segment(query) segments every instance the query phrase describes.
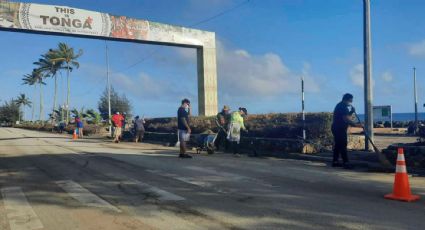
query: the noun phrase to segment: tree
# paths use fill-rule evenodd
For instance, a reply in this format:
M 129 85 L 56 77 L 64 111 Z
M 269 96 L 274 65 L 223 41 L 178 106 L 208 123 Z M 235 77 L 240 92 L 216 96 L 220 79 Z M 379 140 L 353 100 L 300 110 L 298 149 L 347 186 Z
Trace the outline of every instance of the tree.
M 125 95 L 126 94 L 119 95 L 111 86 L 111 110 L 112 114 L 117 112 L 130 114 L 132 109 L 131 103 L 130 102 Z M 106 120 L 109 119 L 108 102 L 108 91 L 109 90 L 105 89 L 100 98 L 100 100 L 98 103 L 98 108 L 102 118 Z
M 88 117 L 88 116 L 84 108 L 85 107 L 81 108 L 81 110 L 79 110 L 75 108 L 70 111 L 73 116 L 76 117 L 84 118 Z
M 36 80 L 31 74 L 27 74 L 26 76 L 25 74 L 23 79 L 22 77 L 23 83 L 21 84 L 32 86 L 34 86 L 34 95 L 33 100 L 35 100 L 37 88 L 36 87 L 37 83 L 36 85 Z M 32 111 L 31 120 L 34 121 L 34 116 L 35 110 L 34 112 L 35 106 L 33 105 L 32 107 Z
M 63 62 L 65 61 L 59 60 L 54 60 L 59 57 L 56 50 L 50 49 L 46 54 L 42 55 L 39 61 L 33 63 L 38 66 L 38 68 L 41 72 L 47 76 L 52 76 L 54 79 L 54 96 L 52 114 L 55 115 L 57 100 L 57 74 L 60 69 L 63 69 Z M 52 122 L 56 120 L 56 116 L 51 116 Z
M 86 111 L 87 116 L 93 124 L 97 125 L 101 122 L 102 118 L 100 114 L 101 113 L 99 113 L 92 109 L 90 109 Z
M 22 111 L 23 116 L 24 118 L 24 113 L 26 105 L 27 106 L 31 107 L 31 102 L 25 94 L 21 93 L 17 99 L 16 98 L 15 102 L 19 107 L 21 111 L 23 105 L 23 107 L 24 107 Z M 21 122 L 21 116 L 19 116 L 19 122 L 20 120 Z M 22 113 L 18 114 L 20 115 Z
M 33 69 L 32 73 L 24 75 L 24 78 L 22 79 L 24 82 L 23 84 L 33 85 L 37 84 L 39 85 L 40 93 L 40 108 L 39 117 L 41 121 L 42 121 L 44 117 L 43 114 L 43 105 L 44 107 L 43 99 L 43 95 L 42 86 L 47 84 L 43 81 L 44 76 L 42 72 L 43 71 L 41 71 L 37 69 Z
M 67 71 L 67 105 L 69 109 L 70 107 L 70 75 L 71 70 L 72 72 L 73 67 L 78 68 L 79 68 L 79 62 L 75 61 L 83 54 L 83 51 L 80 49 L 77 54 L 74 52 L 74 48 L 70 47 L 65 43 L 59 43 L 57 49 L 53 51 L 54 56 L 55 57 L 50 60 L 55 61 L 60 61 L 62 62 L 64 66 L 63 66 Z M 69 119 L 69 110 L 67 110 L 66 122 L 68 123 Z
M 20 117 L 20 113 L 19 106 L 17 105 L 13 99 L 12 100 L 4 102 L 4 104 L 0 106 L 0 122 L 5 123 L 12 124 L 16 122 L 19 118 Z

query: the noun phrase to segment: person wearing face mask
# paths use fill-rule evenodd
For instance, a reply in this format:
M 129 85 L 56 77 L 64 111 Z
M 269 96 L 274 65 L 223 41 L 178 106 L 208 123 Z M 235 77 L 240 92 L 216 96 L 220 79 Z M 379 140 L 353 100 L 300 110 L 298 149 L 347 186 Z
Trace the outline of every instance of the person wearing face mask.
M 190 120 L 189 117 L 191 112 L 190 109 L 190 101 L 187 99 L 183 99 L 181 105 L 178 110 L 177 114 L 178 124 L 178 135 L 180 143 L 180 152 L 179 157 L 182 158 L 191 158 L 193 157 L 187 154 L 186 153 L 186 142 L 190 140 L 191 129 L 189 125 Z
M 245 108 L 240 107 L 238 111 L 233 112 L 231 115 L 229 128 L 227 136 L 227 139 L 232 143 L 233 151 L 234 156 L 240 156 L 239 154 L 239 150 L 241 134 L 241 130 L 247 131 L 247 130 L 244 124 L 244 119 L 248 114 L 247 109 Z
M 331 129 L 334 137 L 334 141 L 333 158 L 332 167 L 338 167 L 342 165 L 339 162 L 339 158 L 341 155 L 343 162 L 342 166 L 345 168 L 352 168 L 350 167 L 347 152 L 348 136 L 347 131 L 349 126 L 358 127 L 362 125 L 353 121 L 353 114 L 355 113 L 355 109 L 352 105 L 353 99 L 353 95 L 348 93 L 343 95 L 342 101 L 337 104 L 334 110 L 333 117 L 333 121 Z

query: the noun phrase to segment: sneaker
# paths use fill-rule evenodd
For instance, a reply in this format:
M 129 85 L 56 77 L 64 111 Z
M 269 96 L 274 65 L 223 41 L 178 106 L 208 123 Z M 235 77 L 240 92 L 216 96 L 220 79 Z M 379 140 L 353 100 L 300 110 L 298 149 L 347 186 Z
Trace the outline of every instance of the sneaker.
M 187 154 L 179 154 L 179 158 L 191 158 L 193 157 Z
M 332 167 L 342 167 L 342 165 L 338 162 L 333 162 L 332 165 Z
M 241 157 L 241 155 L 237 153 L 233 155 L 235 156 L 233 157 Z

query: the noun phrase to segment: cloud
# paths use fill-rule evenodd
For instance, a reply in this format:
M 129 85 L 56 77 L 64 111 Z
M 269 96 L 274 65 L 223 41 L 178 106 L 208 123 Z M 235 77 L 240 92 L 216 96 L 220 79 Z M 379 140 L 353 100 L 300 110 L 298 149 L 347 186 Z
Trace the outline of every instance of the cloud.
M 301 86 L 300 80 L 302 75 L 305 80 L 305 89 L 307 93 L 316 93 L 320 91 L 320 87 L 318 83 L 318 77 L 312 74 L 312 66 L 308 63 L 304 63 L 300 69 L 296 70 L 289 68 L 278 54 L 271 52 L 260 54 L 254 54 L 242 49 L 232 49 L 218 41 L 217 43 L 218 81 L 219 94 L 221 99 L 234 102 L 239 101 L 269 99 L 278 99 L 287 96 L 293 97 L 299 94 Z M 111 77 L 112 85 L 120 92 L 124 92 L 130 97 L 143 99 L 169 101 L 184 97 L 197 98 L 196 92 L 191 87 L 196 86 L 196 82 L 191 85 L 176 85 L 177 81 L 168 81 L 164 76 L 160 77 L 143 72 L 131 76 L 124 73 L 116 72 L 112 71 Z M 168 63 L 169 68 L 184 69 L 183 71 L 190 71 L 181 63 L 185 63 L 192 68 L 191 73 L 196 75 L 196 50 L 192 49 L 176 49 L 175 51 L 182 60 L 173 64 L 172 62 Z M 81 67 L 81 74 L 88 77 L 86 79 L 97 85 L 105 78 L 105 68 L 100 66 L 86 64 Z M 195 78 L 189 81 L 196 81 Z
M 305 86 L 305 90 L 308 92 L 317 93 L 320 91 L 320 87 L 318 82 L 316 81 L 315 77 L 312 76 L 311 71 L 311 66 L 309 63 L 305 62 L 301 71 L 304 78 Z
M 218 41 L 217 46 L 218 71 L 219 89 L 222 95 L 229 98 L 238 97 L 248 97 L 252 98 L 265 97 L 274 97 L 286 94 L 298 93 L 300 90 L 300 78 L 303 74 L 306 84 L 306 90 L 309 92 L 316 92 L 320 91 L 320 87 L 314 80 L 310 73 L 311 66 L 305 62 L 303 69 L 297 73 L 291 70 L 283 61 L 279 55 L 271 52 L 258 55 L 251 54 L 247 51 L 242 49 L 231 50 Z
M 110 77 L 112 86 L 119 92 L 125 92 L 126 95 L 131 97 L 140 98 L 140 100 L 157 100 L 159 97 L 162 100 L 167 100 L 171 101 L 183 97 L 190 97 L 194 98 L 194 95 L 187 90 L 182 86 L 177 87 L 168 81 L 157 78 L 143 72 L 138 73 L 136 76 L 131 76 L 124 73 L 111 71 Z M 106 72 L 104 67 L 92 64 L 85 64 L 81 66 L 82 74 L 86 76 L 86 80 L 90 81 L 94 84 L 98 85 L 100 81 L 105 78 Z
M 392 82 L 393 78 L 393 76 L 391 72 L 389 71 L 384 72 L 381 76 L 381 79 L 385 82 Z
M 356 65 L 350 69 L 350 71 L 349 75 L 352 83 L 356 86 L 363 87 L 364 85 L 364 71 L 363 64 L 358 64 Z
M 141 72 L 135 77 L 130 77 L 126 75 L 121 73 L 115 74 L 112 83 L 120 89 L 133 96 L 138 97 L 145 99 L 157 99 L 159 98 L 167 100 L 174 100 L 181 97 L 188 96 L 194 97 L 192 94 L 184 90 L 177 90 L 178 88 L 167 81 L 154 78 L 149 75 L 145 73 Z
M 415 56 L 425 56 L 425 39 L 419 42 L 413 43 L 412 43 L 408 45 L 408 51 L 410 55 Z
M 224 45 L 221 41 L 217 40 L 217 55 L 218 83 L 219 93 L 222 99 L 240 99 L 264 97 L 275 97 L 290 94 L 295 94 L 300 92 L 300 77 L 304 75 L 306 92 L 315 93 L 320 91 L 319 84 L 311 72 L 311 65 L 308 63 L 304 63 L 303 68 L 297 71 L 293 71 L 285 64 L 280 56 L 271 52 L 257 55 L 252 54 L 243 49 L 232 49 Z M 182 49 L 177 51 L 181 57 L 192 61 L 196 61 L 196 52 Z

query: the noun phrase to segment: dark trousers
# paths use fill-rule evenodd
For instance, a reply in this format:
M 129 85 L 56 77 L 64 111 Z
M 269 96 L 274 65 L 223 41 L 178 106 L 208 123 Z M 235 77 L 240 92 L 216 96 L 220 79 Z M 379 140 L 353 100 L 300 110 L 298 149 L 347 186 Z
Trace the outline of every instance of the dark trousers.
M 232 141 L 232 146 L 233 154 L 239 154 L 239 152 L 240 144 L 238 142 L 234 141 L 233 143 Z
M 135 130 L 135 138 L 134 140 L 135 142 L 142 141 L 142 140 L 144 136 L 145 130 Z
M 334 138 L 333 160 L 333 162 L 338 162 L 340 156 L 340 154 L 343 160 L 343 163 L 348 163 L 347 149 L 348 139 L 347 130 L 332 130 L 332 131 Z
M 215 144 L 216 151 L 217 150 L 221 149 L 220 148 L 220 144 L 221 145 L 224 143 L 225 150 L 228 150 L 229 148 L 229 141 L 227 139 L 227 133 L 222 129 L 220 129 L 219 133 L 218 131 L 217 137 L 214 144 Z

